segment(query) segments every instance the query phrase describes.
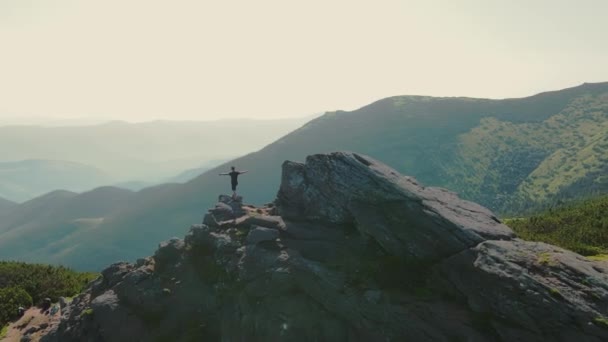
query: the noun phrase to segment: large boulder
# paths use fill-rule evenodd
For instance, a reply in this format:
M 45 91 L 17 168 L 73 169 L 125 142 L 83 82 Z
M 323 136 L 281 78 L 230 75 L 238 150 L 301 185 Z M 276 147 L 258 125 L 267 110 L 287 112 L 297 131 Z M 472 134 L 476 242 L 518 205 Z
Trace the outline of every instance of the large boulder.
M 511 239 L 514 235 L 510 228 L 501 223 L 489 210 L 477 204 L 458 198 L 456 194 L 443 189 L 423 187 L 413 178 L 400 175 L 397 171 L 369 157 L 353 153 L 337 152 L 327 155 L 315 155 L 307 157 L 305 164 L 286 161 L 283 165 L 283 176 L 276 203 L 279 213 L 284 219 L 322 221 L 356 226 L 360 233 L 372 237 L 389 253 L 405 257 L 426 260 L 437 260 L 474 246 L 487 239 Z
M 240 217 L 245 214 L 243 207 L 243 199 L 241 196 L 233 197 L 226 195 L 220 195 L 217 203 L 214 208 L 210 209 L 203 219 L 203 224 L 214 226 L 221 226 L 223 222 L 230 221 Z

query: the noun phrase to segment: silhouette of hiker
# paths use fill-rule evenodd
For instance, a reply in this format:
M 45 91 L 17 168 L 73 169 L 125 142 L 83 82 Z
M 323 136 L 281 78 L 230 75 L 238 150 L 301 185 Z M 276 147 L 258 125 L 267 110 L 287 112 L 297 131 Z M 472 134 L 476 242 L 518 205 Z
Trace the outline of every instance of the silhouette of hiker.
M 221 173 L 218 175 L 229 175 L 231 178 L 231 182 L 233 194 L 233 198 L 236 198 L 236 190 L 238 183 L 238 177 L 241 173 L 242 174 L 249 172 L 247 170 L 243 171 L 236 171 L 234 166 L 231 167 L 231 172 L 227 173 Z

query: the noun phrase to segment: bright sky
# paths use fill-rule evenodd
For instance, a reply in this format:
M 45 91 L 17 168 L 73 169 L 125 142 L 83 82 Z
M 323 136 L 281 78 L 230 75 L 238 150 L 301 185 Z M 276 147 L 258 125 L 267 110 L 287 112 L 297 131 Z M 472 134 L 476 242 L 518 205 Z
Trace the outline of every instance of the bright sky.
M 102 0 L 0 0 L 0 117 L 102 118 L 135 121 L 155 119 L 211 119 L 227 117 L 269 118 L 307 115 L 328 110 L 352 110 L 384 97 L 406 94 L 503 98 L 527 96 L 542 91 L 559 89 L 587 82 L 608 81 L 608 0 L 305 0 Z

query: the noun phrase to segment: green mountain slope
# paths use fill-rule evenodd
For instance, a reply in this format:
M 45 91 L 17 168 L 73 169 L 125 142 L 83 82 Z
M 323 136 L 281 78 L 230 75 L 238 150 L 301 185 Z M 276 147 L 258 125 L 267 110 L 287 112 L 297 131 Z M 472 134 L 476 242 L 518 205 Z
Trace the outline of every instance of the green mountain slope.
M 444 185 L 461 192 L 465 196 L 483 203 L 498 210 L 517 212 L 525 211 L 528 207 L 563 199 L 573 198 L 605 192 L 608 188 L 608 180 L 605 176 L 608 164 L 608 94 L 600 92 L 597 96 L 584 95 L 572 101 L 557 114 L 538 122 L 515 122 L 490 118 L 483 118 L 479 125 L 460 137 L 461 143 L 457 155 L 459 159 L 446 173 L 450 181 Z
M 507 220 L 507 224 L 513 228 L 523 239 L 545 242 L 563 247 L 584 255 L 608 254 L 608 196 L 601 196 L 570 205 L 554 208 L 527 218 Z
M 63 191 L 56 191 L 17 206 L 7 213 L 0 215 L 0 259 L 4 259 L 28 261 L 48 261 L 58 257 L 79 245 L 80 237 L 89 234 L 103 222 L 104 217 L 127 206 L 135 195 L 133 192 L 119 188 L 103 187 L 81 194 Z
M 274 198 L 280 179 L 280 166 L 284 160 L 303 160 L 308 154 L 350 150 L 366 154 L 392 166 L 402 173 L 416 177 L 425 185 L 443 186 L 460 193 L 465 198 L 479 202 L 499 212 L 520 211 L 541 206 L 548 202 L 583 196 L 605 190 L 606 146 L 608 111 L 608 82 L 581 86 L 520 99 L 493 100 L 464 98 L 438 98 L 415 96 L 401 96 L 384 99 L 352 112 L 335 111 L 316 119 L 259 151 L 242 157 L 211 170 L 187 183 L 159 186 L 138 192 L 125 208 L 106 216 L 98 228 L 81 237 L 79 244 L 51 260 L 84 269 L 95 269 L 118 259 L 133 259 L 150 253 L 157 242 L 175 235 L 182 235 L 190 224 L 200 221 L 206 209 L 213 205 L 218 194 L 229 192 L 229 181 L 216 175 L 232 165 L 252 171 L 241 178 L 239 189 L 247 201 L 255 203 L 269 202 Z M 214 149 L 217 143 L 199 148 Z

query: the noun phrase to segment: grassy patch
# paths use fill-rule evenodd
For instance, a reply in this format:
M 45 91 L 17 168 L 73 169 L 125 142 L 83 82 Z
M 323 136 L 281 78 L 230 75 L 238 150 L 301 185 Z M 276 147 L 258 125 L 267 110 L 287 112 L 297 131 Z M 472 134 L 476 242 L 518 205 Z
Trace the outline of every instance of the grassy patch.
M 91 316 L 95 313 L 94 312 L 92 308 L 88 308 L 83 311 L 81 316 L 86 317 Z
M 549 291 L 550 295 L 555 298 L 559 299 L 563 299 L 563 296 L 560 291 L 556 288 L 550 288 Z
M 0 340 L 6 337 L 8 330 L 8 325 L 4 325 L 0 330 Z
M 608 261 L 608 254 L 596 254 L 598 255 L 587 256 L 588 259 L 594 261 Z
M 544 265 L 551 265 L 551 266 L 555 265 L 555 261 L 553 258 L 551 253 L 544 252 L 544 253 L 539 254 L 537 261 L 539 264 Z
M 608 329 L 608 320 L 607 318 L 602 316 L 599 316 L 595 318 L 594 319 L 593 321 L 595 325 L 596 325 L 603 328 Z
M 237 238 L 243 238 L 247 236 L 249 232 L 249 230 L 245 229 L 238 229 L 235 234 Z

